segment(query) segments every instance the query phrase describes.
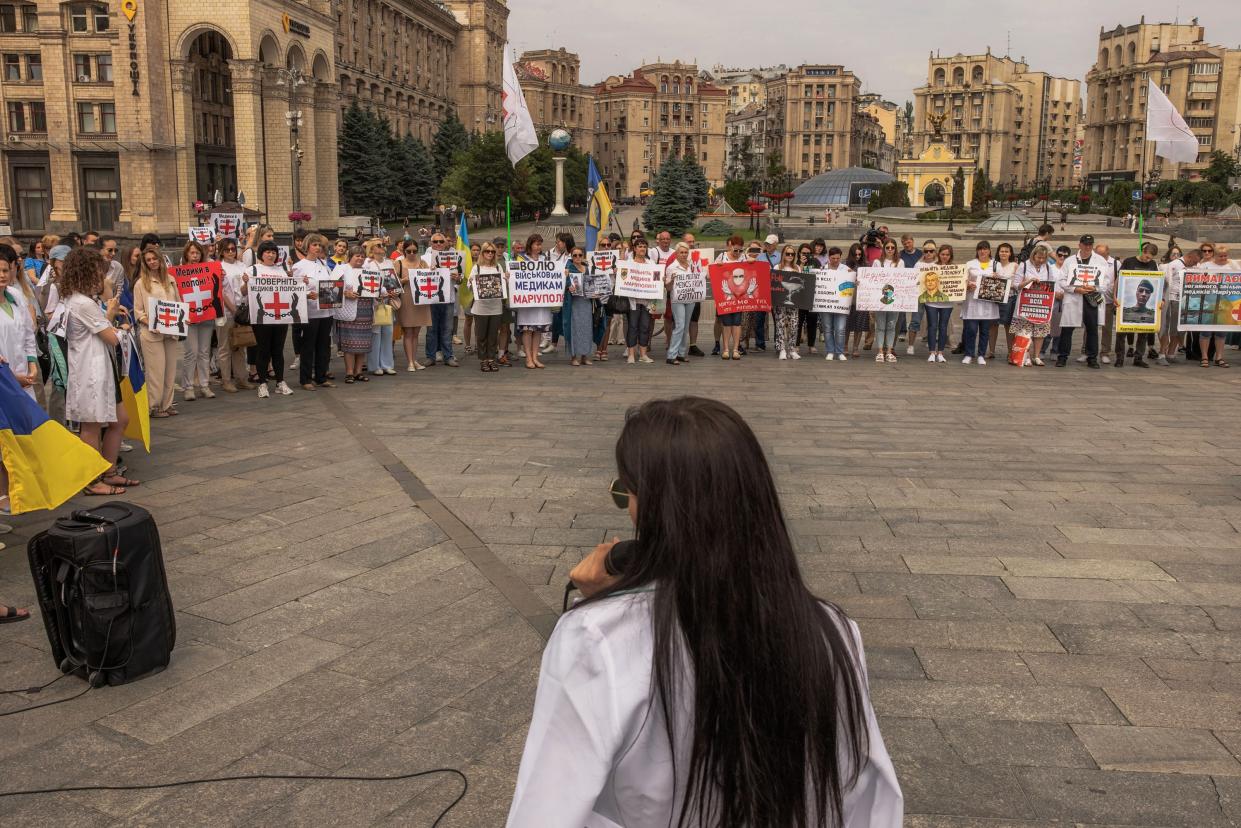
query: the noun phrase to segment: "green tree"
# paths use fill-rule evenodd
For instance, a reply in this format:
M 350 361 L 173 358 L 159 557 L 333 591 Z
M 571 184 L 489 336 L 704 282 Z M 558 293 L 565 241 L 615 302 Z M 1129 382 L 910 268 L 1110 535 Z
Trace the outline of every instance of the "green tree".
M 950 206 L 952 210 L 961 210 L 964 206 L 965 182 L 965 173 L 962 167 L 959 166 L 953 177 L 954 183 Z
M 1106 210 L 1111 216 L 1123 216 L 1131 209 L 1134 203 L 1132 199 L 1132 192 L 1138 185 L 1131 181 L 1118 181 L 1111 184 L 1103 197 L 1099 206 Z
M 909 207 L 908 186 L 905 182 L 896 180 L 886 183 L 873 193 L 868 203 L 868 212 L 890 207 Z
M 991 187 L 987 174 L 981 169 L 977 169 L 974 175 L 970 206 L 972 213 L 978 214 L 986 212 L 987 206 L 987 195 Z
M 387 161 L 386 140 L 378 119 L 354 103 L 344 113 L 338 140 L 338 174 L 342 206 L 346 213 L 361 214 L 372 216 L 379 214 L 384 205 L 388 178 L 385 168 Z M 376 151 L 377 145 L 382 151 Z
M 419 139 L 407 133 L 402 139 L 402 150 L 411 162 L 411 177 L 404 185 L 407 196 L 407 208 L 405 212 L 409 215 L 420 215 L 431 211 L 435 203 L 436 182 L 433 159 L 425 144 Z
M 744 212 L 748 211 L 747 203 L 753 191 L 753 182 L 749 180 L 732 180 L 725 183 L 722 194 L 725 201 L 732 209 L 738 212 Z
M 669 158 L 661 167 L 652 183 L 655 193 L 642 215 L 642 222 L 651 233 L 667 229 L 675 235 L 680 235 L 692 226 L 697 213 L 694 184 L 689 181 L 683 164 L 679 159 Z
M 687 154 L 681 163 L 685 184 L 694 198 L 692 204 L 698 213 L 706 210 L 709 205 L 710 184 L 706 177 L 705 172 L 694 156 Z
M 443 180 L 452 166 L 457 154 L 470 148 L 470 137 L 454 112 L 450 110 L 441 124 L 433 140 L 431 151 L 437 185 Z
M 1203 178 L 1209 182 L 1227 188 L 1231 178 L 1241 176 L 1241 162 L 1231 154 L 1216 149 L 1211 155 L 1209 165 L 1203 172 Z
M 507 156 L 502 132 L 490 132 L 481 135 L 463 151 L 458 153 L 440 185 L 440 197 L 442 201 L 475 211 L 494 221 L 503 214 L 506 198 L 517 190 L 518 176 Z

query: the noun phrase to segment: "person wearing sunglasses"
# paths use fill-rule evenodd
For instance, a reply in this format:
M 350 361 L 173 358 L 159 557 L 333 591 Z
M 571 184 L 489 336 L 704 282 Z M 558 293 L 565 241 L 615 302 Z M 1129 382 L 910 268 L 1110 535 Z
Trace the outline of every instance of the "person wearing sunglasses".
M 797 342 L 798 308 L 773 302 L 772 307 L 773 332 L 779 360 L 798 360 L 802 357 L 798 352 Z M 796 260 L 796 250 L 792 245 L 786 244 L 780 250 L 777 264 L 773 266 L 773 270 L 799 272 Z
M 1165 311 L 1162 315 L 1160 327 L 1160 353 L 1156 363 L 1161 366 L 1170 366 L 1169 360 L 1176 357 L 1179 339 L 1179 319 L 1184 273 L 1195 268 L 1200 260 L 1199 249 L 1189 247 L 1184 253 L 1180 253 L 1163 266 L 1165 284 L 1164 289 Z
M 498 259 L 497 250 L 493 243 L 484 243 L 480 249 L 479 259 L 475 262 L 468 279 L 468 285 L 474 298 L 470 313 L 475 317 L 474 331 L 477 338 L 477 349 L 481 372 L 498 372 L 499 368 L 497 353 L 498 337 L 507 291 L 506 279 L 503 265 Z
M 743 315 L 739 313 L 731 314 L 717 314 L 714 326 L 714 334 L 715 344 L 711 356 L 720 356 L 724 359 L 732 358 L 727 341 L 721 355 L 721 339 L 724 335 L 729 342 L 734 343 L 740 338 L 740 330 Z M 718 263 L 733 263 L 746 261 L 745 244 L 741 236 L 735 234 L 727 239 L 725 251 L 716 258 Z M 737 331 L 727 330 L 735 327 Z M 740 359 L 739 355 L 735 358 Z
M 877 345 L 875 360 L 878 363 L 897 363 L 895 351 L 898 323 L 901 314 L 893 311 L 880 311 L 872 313 Z M 882 241 L 881 256 L 872 266 L 887 268 L 904 268 L 904 263 L 898 253 L 897 243 L 889 237 Z
M 564 312 L 568 324 L 565 326 L 571 366 L 580 366 L 593 364 L 590 358 L 593 344 L 592 311 L 592 300 L 586 295 L 585 280 L 588 269 L 584 248 L 573 246 L 569 253 L 569 258 L 565 268 L 568 305 Z
M 826 249 L 826 244 L 818 240 L 811 244 L 803 243 L 797 248 L 796 263 L 796 269 L 806 274 L 811 274 L 825 265 L 827 260 Z M 798 313 L 797 351 L 803 339 L 809 347 L 809 353 L 813 355 L 819 353 L 816 345 L 819 323 L 819 313 L 799 308 Z M 816 252 L 821 242 L 823 246 L 823 254 L 821 259 Z
M 615 451 L 619 479 L 609 488 L 612 501 L 627 511 L 636 531 L 623 559 L 611 559 L 619 543 L 599 544 L 570 574 L 585 598 L 562 615 L 544 650 L 532 717 L 507 822 L 509 828 L 576 828 L 583 825 L 809 825 L 823 824 L 895 828 L 903 822 L 903 796 L 870 703 L 859 628 L 838 607 L 814 595 L 802 578 L 773 477 L 757 436 L 735 411 L 719 401 L 687 397 L 652 401 L 629 411 Z
M 912 357 L 915 353 L 915 347 L 921 327 L 921 321 L 926 309 L 920 304 L 918 310 L 910 314 L 906 335 L 906 355 Z M 933 240 L 926 240 L 921 247 L 921 257 L 911 266 L 920 271 L 926 270 L 934 266 L 938 248 L 937 243 Z

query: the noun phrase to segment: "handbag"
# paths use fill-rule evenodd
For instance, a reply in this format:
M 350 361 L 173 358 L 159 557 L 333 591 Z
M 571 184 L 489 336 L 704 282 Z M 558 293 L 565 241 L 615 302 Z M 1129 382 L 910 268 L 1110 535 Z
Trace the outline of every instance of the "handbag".
M 615 314 L 625 314 L 629 312 L 631 308 L 629 298 L 624 296 L 612 295 L 607 301 L 607 308 L 610 313 Z
M 257 342 L 252 326 L 234 323 L 233 327 L 229 330 L 229 344 L 230 348 L 236 350 L 256 346 Z

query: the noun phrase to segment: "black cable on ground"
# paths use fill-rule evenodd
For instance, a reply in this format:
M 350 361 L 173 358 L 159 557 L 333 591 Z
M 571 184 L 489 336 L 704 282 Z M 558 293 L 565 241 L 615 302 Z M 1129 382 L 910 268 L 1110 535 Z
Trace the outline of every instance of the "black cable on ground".
M 59 676 L 42 685 L 33 687 L 7 690 L 0 690 L 0 695 L 15 694 L 22 694 L 20 693 L 32 694 L 37 693 L 58 682 L 65 677 L 68 673 L 61 673 Z
M 359 781 L 363 782 L 402 781 L 438 774 L 450 774 L 461 778 L 463 789 L 450 804 L 439 813 L 431 828 L 436 828 L 447 814 L 462 800 L 468 791 L 468 779 L 462 771 L 454 768 L 437 768 L 428 770 L 392 776 L 361 776 L 250 774 L 244 775 L 189 779 L 165 783 L 121 785 L 93 785 L 0 792 L 0 798 L 17 796 L 77 792 L 108 791 L 140 791 L 223 782 L 263 780 L 312 781 Z

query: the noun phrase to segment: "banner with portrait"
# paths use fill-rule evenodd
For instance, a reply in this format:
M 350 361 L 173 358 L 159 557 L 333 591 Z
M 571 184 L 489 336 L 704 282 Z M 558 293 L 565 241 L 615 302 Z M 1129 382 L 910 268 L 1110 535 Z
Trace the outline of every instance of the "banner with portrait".
M 557 263 L 544 260 L 535 261 L 517 260 L 510 260 L 508 264 L 509 280 L 509 303 L 511 308 L 543 308 L 560 307 L 564 304 L 565 278 L 563 270 Z
M 307 320 L 308 287 L 301 277 L 288 274 L 282 267 L 258 265 L 248 281 L 248 302 L 251 313 L 250 324 L 301 324 Z
M 192 325 L 224 317 L 224 310 L 221 298 L 221 292 L 223 280 L 223 270 L 220 261 L 196 263 L 170 267 L 169 272 L 175 283 L 181 300 L 189 305 L 189 315 L 188 320 Z
M 771 268 L 768 262 L 740 262 L 720 262 L 709 265 L 709 278 L 717 314 L 771 311 Z
M 804 288 L 795 294 L 794 299 L 799 309 L 817 313 L 848 314 L 853 307 L 856 294 L 856 277 L 854 273 L 844 268 L 836 270 L 822 269 L 804 274 Z
M 1223 332 L 1236 333 L 1241 332 L 1241 271 L 1188 271 L 1184 274 L 1180 307 L 1179 330 L 1183 332 Z
M 1140 271 L 1121 271 L 1116 296 L 1121 305 L 1116 310 L 1115 329 L 1117 333 L 1158 333 L 1162 314 L 1161 307 L 1163 298 L 1164 278 L 1162 272 Z
M 615 295 L 643 301 L 661 301 L 664 297 L 664 268 L 663 264 L 647 263 L 638 263 L 630 261 L 619 261 L 616 267 L 616 281 L 614 291 Z
M 920 302 L 951 303 L 963 302 L 968 296 L 968 273 L 966 267 L 962 265 L 948 264 L 950 265 L 936 265 L 921 271 L 913 271 L 919 276 L 922 288 L 918 298 Z
M 868 267 L 857 270 L 856 308 L 861 311 L 906 312 L 917 312 L 920 293 L 919 270 L 907 268 Z M 933 301 L 953 301 L 949 299 L 936 299 Z M 928 269 L 927 276 L 934 271 Z

